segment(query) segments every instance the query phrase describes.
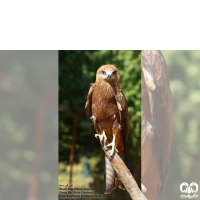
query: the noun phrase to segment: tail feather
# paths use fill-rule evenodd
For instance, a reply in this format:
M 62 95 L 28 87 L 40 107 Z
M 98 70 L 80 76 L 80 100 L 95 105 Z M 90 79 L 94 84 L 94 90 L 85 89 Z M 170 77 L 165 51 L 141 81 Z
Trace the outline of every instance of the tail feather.
M 110 192 L 116 188 L 115 179 L 115 172 L 109 160 L 106 156 L 106 154 L 104 160 L 105 160 L 104 169 L 104 192 L 105 194 L 109 194 Z
M 120 189 L 125 190 L 125 188 L 121 181 L 119 180 L 118 179 L 118 178 L 113 168 L 111 162 L 110 164 L 110 160 L 106 157 L 106 154 L 104 160 L 105 160 L 104 169 L 104 193 L 107 194 L 111 193 L 116 187 L 117 185 Z M 133 174 L 133 170 L 130 162 L 126 157 L 122 156 L 122 159 L 125 163 L 127 167 L 131 173 L 132 174 Z

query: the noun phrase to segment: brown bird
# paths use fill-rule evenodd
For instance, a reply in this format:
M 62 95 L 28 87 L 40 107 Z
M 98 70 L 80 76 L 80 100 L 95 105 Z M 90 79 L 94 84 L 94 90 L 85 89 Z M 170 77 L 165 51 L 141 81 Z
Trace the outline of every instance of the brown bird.
M 142 69 L 142 108 L 142 143 L 141 147 L 142 151 L 142 172 L 141 176 L 142 180 L 142 183 L 146 189 L 145 197 L 146 196 L 148 200 L 160 200 L 163 191 L 167 180 L 169 160 L 170 155 L 171 143 L 173 131 L 173 109 L 171 92 L 170 90 L 168 74 L 166 64 L 163 56 L 160 51 L 142 51 L 141 63 Z
M 124 161 L 124 155 L 127 145 L 128 136 L 129 130 L 129 116 L 127 104 L 126 99 L 121 90 L 119 84 L 120 76 L 120 72 L 115 66 L 111 65 L 104 65 L 97 70 L 96 77 L 96 82 L 91 85 L 87 98 L 86 104 L 85 106 L 87 115 L 91 125 L 91 127 L 94 132 L 96 137 L 99 137 L 100 142 L 104 142 L 104 146 L 107 140 L 108 144 L 107 147 L 111 147 L 112 151 L 111 156 L 113 156 L 115 150 L 118 154 Z M 112 166 L 108 158 L 105 155 L 104 178 L 104 193 L 107 194 L 114 190 L 117 185 L 122 189 L 125 189 L 122 183 L 118 179 Z

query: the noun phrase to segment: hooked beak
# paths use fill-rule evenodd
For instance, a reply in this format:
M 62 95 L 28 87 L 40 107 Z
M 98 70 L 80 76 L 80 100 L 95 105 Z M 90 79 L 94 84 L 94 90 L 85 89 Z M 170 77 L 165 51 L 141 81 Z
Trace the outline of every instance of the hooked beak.
M 107 78 L 108 78 L 109 82 L 110 81 L 111 75 L 109 74 Z

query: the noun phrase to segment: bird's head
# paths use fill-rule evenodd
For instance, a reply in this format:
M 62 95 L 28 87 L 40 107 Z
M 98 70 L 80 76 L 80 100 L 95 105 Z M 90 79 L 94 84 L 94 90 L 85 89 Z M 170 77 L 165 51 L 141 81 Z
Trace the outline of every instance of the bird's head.
M 99 81 L 105 81 L 110 83 L 110 84 L 114 83 L 119 82 L 120 78 L 120 73 L 119 71 L 115 66 L 111 65 L 104 65 L 100 67 L 97 71 L 96 76 L 96 80 Z

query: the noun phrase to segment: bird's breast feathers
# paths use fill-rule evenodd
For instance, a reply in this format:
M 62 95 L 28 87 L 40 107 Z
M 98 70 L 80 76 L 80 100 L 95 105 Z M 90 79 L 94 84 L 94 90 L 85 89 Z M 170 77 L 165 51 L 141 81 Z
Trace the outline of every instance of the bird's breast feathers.
M 92 114 L 96 116 L 96 117 L 99 121 L 104 120 L 107 118 L 113 118 L 114 115 L 118 114 L 118 110 L 117 105 L 115 98 L 115 93 L 112 87 L 107 83 L 108 84 L 104 83 L 106 84 L 101 84 L 95 85 L 92 98 Z

